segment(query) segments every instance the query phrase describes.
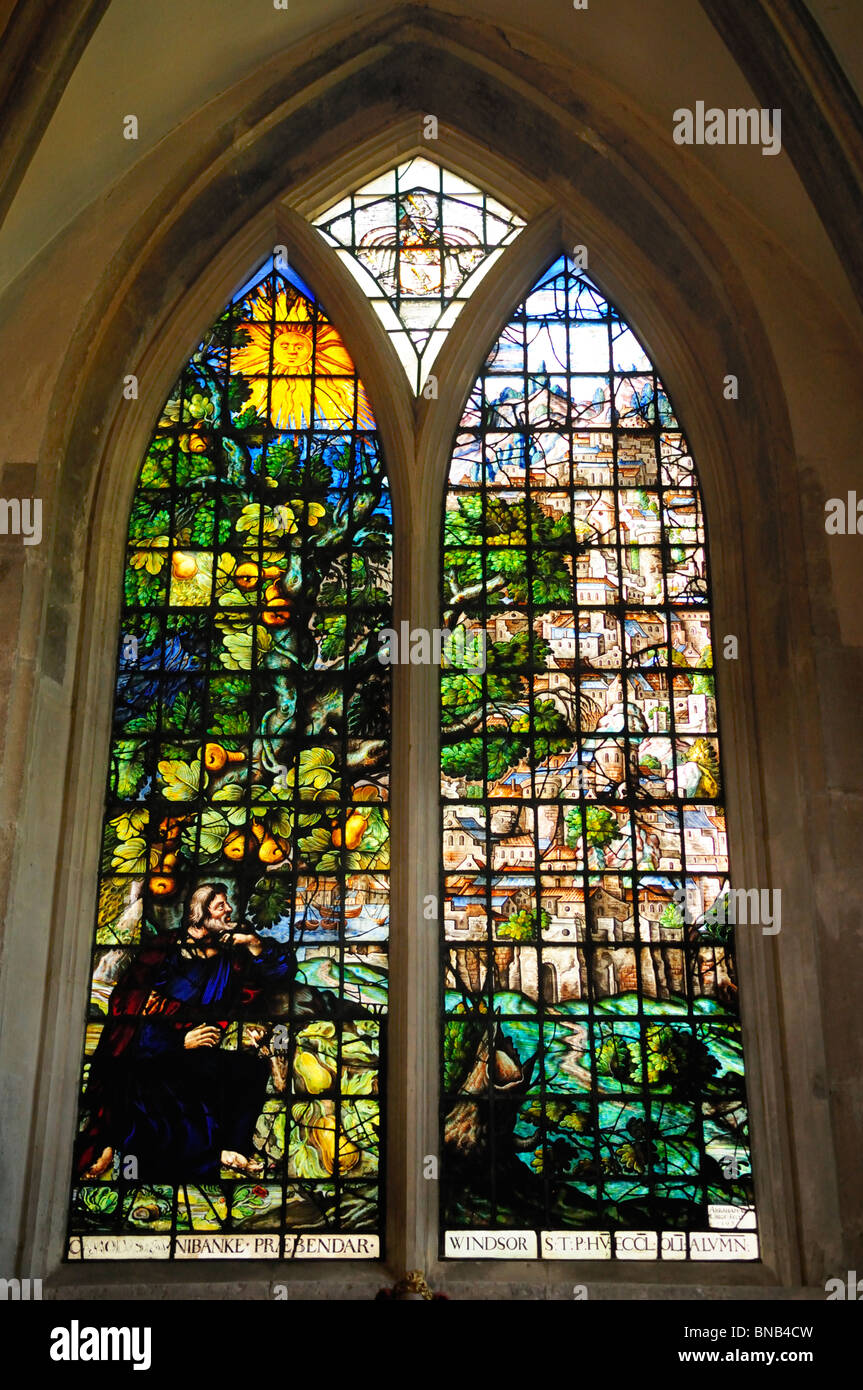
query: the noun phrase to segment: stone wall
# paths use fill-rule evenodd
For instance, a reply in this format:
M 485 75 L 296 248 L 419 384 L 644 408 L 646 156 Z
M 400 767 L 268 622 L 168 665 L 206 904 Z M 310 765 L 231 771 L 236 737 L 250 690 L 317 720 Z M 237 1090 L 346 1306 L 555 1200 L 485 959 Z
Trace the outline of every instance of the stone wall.
M 4 537 L 0 557 L 0 735 L 3 739 L 0 880 L 4 906 L 0 1204 L 8 1214 L 0 1266 L 87 1291 L 148 1288 L 153 1271 L 63 1271 L 59 1265 L 107 741 L 124 522 L 142 449 L 169 385 L 200 331 L 271 245 L 284 241 L 341 326 L 375 404 L 393 481 L 397 521 L 395 625 L 437 626 L 437 523 L 452 431 L 484 351 L 519 296 L 561 245 L 588 244 L 591 271 L 642 334 L 673 396 L 699 461 L 710 526 L 717 625 L 740 645 L 718 674 L 736 882 L 783 890 L 783 930 L 776 939 L 751 932 L 741 943 L 740 974 L 766 1263 L 733 1277 L 753 1290 L 810 1288 L 863 1261 L 863 1032 L 859 847 L 863 833 L 863 762 L 858 715 L 863 662 L 860 537 L 825 535 L 824 503 L 859 483 L 861 319 L 854 289 L 831 247 L 836 221 L 853 219 L 852 193 L 837 184 L 824 226 L 804 174 L 784 173 L 785 231 L 753 213 L 750 164 L 722 165 L 726 181 L 670 142 L 668 128 L 640 109 L 637 96 L 568 61 L 540 38 L 488 24 L 456 5 L 435 9 L 405 6 L 347 19 L 219 86 L 159 144 L 141 154 L 47 243 L 0 299 L 4 489 L 43 499 L 44 541 L 30 548 Z M 521 211 L 529 225 L 465 310 L 439 359 L 440 400 L 414 403 L 369 308 L 305 223 L 307 214 L 420 145 L 422 112 L 440 114 L 439 156 Z M 421 1162 L 437 1145 L 436 937 L 421 908 L 437 882 L 438 835 L 435 671 L 406 666 L 395 675 L 393 981 L 389 1254 L 394 1268 L 435 1267 L 434 1205 Z M 233 1273 L 158 1271 L 166 1288 L 211 1297 Z M 554 1270 L 526 1271 L 519 1296 L 556 1286 Z M 122 400 L 122 375 L 139 375 L 138 402 Z M 729 1271 L 698 1271 L 699 1284 L 728 1286 Z M 462 1271 L 445 1268 L 436 1279 L 471 1292 Z M 723 399 L 726 373 L 739 378 L 739 399 Z M 667 1272 L 638 1272 L 641 1281 L 671 1287 Z M 334 1287 L 337 1273 L 290 1273 Z M 513 1273 L 496 1270 L 483 1278 L 501 1288 Z M 824 123 L 833 119 L 827 95 L 818 90 Z

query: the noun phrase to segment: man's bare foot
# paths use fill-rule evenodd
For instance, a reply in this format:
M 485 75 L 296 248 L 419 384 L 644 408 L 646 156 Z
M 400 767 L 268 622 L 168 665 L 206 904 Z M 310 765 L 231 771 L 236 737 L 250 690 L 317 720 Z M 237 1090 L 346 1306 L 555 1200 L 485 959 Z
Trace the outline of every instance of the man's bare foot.
M 87 1169 L 83 1175 L 83 1180 L 92 1180 L 97 1179 L 103 1175 L 113 1162 L 113 1149 L 107 1146 L 103 1151 L 98 1160 Z
M 258 1175 L 263 1172 L 263 1164 L 261 1160 L 255 1157 L 247 1158 L 235 1151 L 224 1150 L 221 1154 L 221 1167 L 241 1172 L 251 1176 Z

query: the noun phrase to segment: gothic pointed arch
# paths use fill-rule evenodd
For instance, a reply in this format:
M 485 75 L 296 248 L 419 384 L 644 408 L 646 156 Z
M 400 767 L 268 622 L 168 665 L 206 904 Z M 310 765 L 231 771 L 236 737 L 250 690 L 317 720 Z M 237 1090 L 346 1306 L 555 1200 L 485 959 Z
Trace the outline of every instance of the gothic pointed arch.
M 562 255 L 540 276 L 490 351 L 464 409 L 452 452 L 443 520 L 442 625 L 451 635 L 441 683 L 443 894 L 442 1254 L 450 1257 L 747 1260 L 758 1259 L 733 929 L 748 900 L 731 889 L 720 752 L 707 546 L 700 488 L 689 446 L 657 371 L 634 332 L 579 265 Z
M 389 899 L 389 677 L 378 657 L 377 632 L 391 623 L 391 504 L 372 405 L 339 331 L 305 282 L 283 262 L 270 260 L 237 292 L 192 354 L 162 409 L 140 469 L 128 524 L 112 730 L 67 1250 L 72 1259 L 325 1258 L 332 1254 L 379 1255 L 381 1227 L 381 1078 L 385 1049 Z
M 700 1283 L 794 1285 L 808 1272 L 834 1268 L 842 1244 L 832 1097 L 822 1083 L 826 1064 L 823 997 L 811 986 L 823 964 L 811 855 L 810 789 L 819 785 L 824 760 L 818 738 L 799 744 L 798 731 L 818 724 L 810 625 L 787 618 L 807 611 L 805 546 L 794 476 L 793 392 L 739 245 L 712 228 L 688 176 L 664 166 L 654 128 L 643 140 L 604 86 L 557 54 L 526 53 L 504 27 L 401 8 L 346 36 L 332 32 L 329 51 L 279 54 L 131 165 L 108 204 L 97 203 L 58 236 L 10 310 L 8 341 L 30 341 L 34 321 L 53 326 L 38 412 L 38 486 L 45 498 L 46 544 L 26 570 L 24 658 L 16 664 L 7 729 L 30 727 L 29 740 L 7 741 L 8 824 L 16 831 L 4 953 L 14 1026 L 3 1035 L 16 1085 L 7 1126 L 14 1155 L 1 1174 L 6 1202 L 19 1216 L 6 1233 L 9 1262 L 20 1245 L 23 1272 L 47 1259 L 54 1272 L 64 1241 L 80 1013 L 89 953 L 86 928 L 101 829 L 101 777 L 114 698 L 107 649 L 113 641 L 124 526 L 115 522 L 157 410 L 187 350 L 249 265 L 279 242 L 334 312 L 374 400 L 399 518 L 397 620 L 434 628 L 438 621 L 436 511 L 460 407 L 476 371 L 475 344 L 490 342 L 502 324 L 498 306 L 522 295 L 543 258 L 524 252 L 540 218 L 558 219 L 561 245 L 587 244 L 598 281 L 622 306 L 662 368 L 698 453 L 713 542 L 715 613 L 723 631 L 738 633 L 742 660 L 723 666 L 724 751 L 737 869 L 748 883 L 781 884 L 796 907 L 796 926 L 774 939 L 740 933 L 750 1096 L 759 1163 L 759 1224 L 764 1264 L 747 1270 L 710 1263 L 680 1276 Z M 439 355 L 440 400 L 411 401 L 403 372 L 374 315 L 356 312 L 362 297 L 310 224 L 334 200 L 416 150 L 428 111 L 438 112 L 444 161 L 518 211 L 528 224 L 462 311 Z M 391 1016 L 391 1107 L 408 1123 L 389 1127 L 390 1257 L 401 1268 L 430 1267 L 437 1241 L 425 1158 L 437 1152 L 437 933 L 428 929 L 429 883 L 416 866 L 435 868 L 438 849 L 437 671 L 408 665 L 394 669 L 399 850 L 392 883 L 406 1001 Z M 12 348 L 8 397 L 28 399 L 26 357 Z M 152 1289 L 164 1276 L 153 1264 L 128 1271 L 135 1290 Z M 723 400 L 721 382 L 729 370 L 746 386 L 733 406 Z M 124 373 L 138 372 L 138 405 L 120 397 Z M 80 1265 L 70 1276 L 88 1289 L 103 1276 Z M 532 1271 L 537 1284 L 568 1277 L 559 1267 Z M 403 42 L 381 30 L 410 20 Z M 317 1275 L 306 1265 L 291 1271 L 298 1284 Z M 780 689 L 776 670 L 796 673 Z M 372 1290 L 377 1271 L 361 1271 Z

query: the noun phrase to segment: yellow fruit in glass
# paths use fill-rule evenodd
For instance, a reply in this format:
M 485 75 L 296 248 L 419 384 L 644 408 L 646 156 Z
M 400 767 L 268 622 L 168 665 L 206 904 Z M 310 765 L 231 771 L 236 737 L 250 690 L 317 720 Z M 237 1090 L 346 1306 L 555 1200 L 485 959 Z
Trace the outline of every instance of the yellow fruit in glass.
M 301 1088 L 310 1094 L 317 1094 L 329 1090 L 333 1083 L 333 1077 L 326 1067 L 321 1064 L 312 1052 L 306 1050 L 298 1049 L 294 1059 L 294 1072 L 296 1077 L 301 1083 Z

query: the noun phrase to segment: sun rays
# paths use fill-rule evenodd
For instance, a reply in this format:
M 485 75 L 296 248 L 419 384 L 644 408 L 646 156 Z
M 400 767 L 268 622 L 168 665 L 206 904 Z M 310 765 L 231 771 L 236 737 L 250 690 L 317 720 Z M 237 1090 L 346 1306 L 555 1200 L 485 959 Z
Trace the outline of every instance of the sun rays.
M 374 417 L 363 384 L 358 380 L 353 362 L 338 332 L 319 311 L 316 318 L 308 301 L 289 285 L 274 294 L 271 287 L 262 285 L 250 305 L 251 316 L 237 324 L 247 342 L 232 351 L 231 370 L 247 377 L 250 390 L 250 402 L 258 413 L 279 429 L 328 428 L 374 429 Z

